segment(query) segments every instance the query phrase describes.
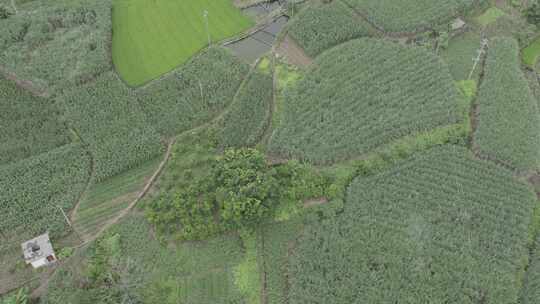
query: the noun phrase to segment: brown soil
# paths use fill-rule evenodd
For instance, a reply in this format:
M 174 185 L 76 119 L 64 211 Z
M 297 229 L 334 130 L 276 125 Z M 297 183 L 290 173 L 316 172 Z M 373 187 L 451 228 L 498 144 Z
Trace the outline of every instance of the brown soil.
M 315 198 L 309 199 L 304 201 L 304 207 L 307 208 L 319 205 L 325 204 L 329 202 L 327 198 L 325 197 L 321 197 L 319 198 Z
M 29 92 L 33 95 L 38 97 L 42 97 L 46 98 L 50 97 L 51 93 L 45 90 L 39 89 L 30 81 L 28 80 L 21 79 L 15 74 L 0 66 L 0 73 L 2 74 L 8 79 L 12 81 L 18 86 L 24 90 Z
M 301 67 L 306 67 L 312 65 L 313 59 L 308 56 L 305 52 L 288 34 L 279 45 L 275 51 L 275 52 L 286 59 L 287 63 L 295 65 Z

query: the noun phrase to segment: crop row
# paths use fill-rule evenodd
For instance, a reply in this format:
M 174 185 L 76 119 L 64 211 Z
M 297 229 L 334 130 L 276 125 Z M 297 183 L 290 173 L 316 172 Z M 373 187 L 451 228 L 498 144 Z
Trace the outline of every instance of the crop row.
M 366 16 L 372 23 L 388 32 L 414 32 L 431 28 L 448 21 L 453 17 L 473 6 L 477 2 L 484 1 L 466 0 L 401 0 L 396 2 L 395 0 L 342 0 L 344 1 Z
M 478 127 L 475 133 L 475 143 L 480 151 L 484 154 L 509 164 L 520 170 L 536 170 L 540 168 L 540 118 L 537 103 L 520 68 L 519 57 L 519 47 L 515 40 L 508 38 L 494 38 L 490 43 L 485 71 L 485 77 L 480 89 L 478 99 Z
M 92 84 L 77 88 L 61 97 L 66 110 L 66 116 L 69 123 L 78 133 L 81 138 L 88 146 L 94 159 L 96 181 L 99 182 L 140 164 L 157 156 L 162 150 L 159 135 L 147 121 L 132 91 L 125 86 L 112 72 L 103 75 Z
M 11 15 L 5 19 L 0 19 L 0 64 L 23 79 L 31 80 L 34 85 L 41 89 L 48 89 L 52 87 L 65 87 L 79 84 L 87 81 L 111 68 L 109 61 L 109 42 L 111 34 L 111 1 L 94 0 L 86 1 L 81 0 L 71 1 L 61 0 L 52 2 L 34 1 L 23 1 L 19 6 L 18 13 Z
M 314 66 L 307 72 L 306 76 L 285 92 L 286 111 L 280 128 L 274 132 L 270 148 L 273 152 L 290 157 L 300 158 L 317 163 L 329 163 L 358 156 L 407 135 L 428 131 L 440 126 L 463 122 L 465 115 L 463 99 L 455 87 L 446 65 L 437 57 L 420 48 L 407 48 L 388 42 L 369 39 L 361 39 L 348 42 L 324 53 L 316 59 Z
M 442 146 L 417 155 L 409 161 L 370 177 L 356 179 L 349 188 L 344 212 L 336 218 L 325 221 L 319 226 L 309 226 L 301 238 L 291 264 L 292 277 L 291 282 L 290 303 L 348 303 L 361 301 L 367 303 L 398 302 L 408 299 L 415 303 L 517 303 L 521 281 L 528 255 L 528 233 L 537 196 L 528 185 L 513 178 L 512 173 L 489 162 L 477 160 L 464 147 Z
M 268 123 L 268 114 L 272 103 L 273 93 L 273 85 L 271 76 L 258 72 L 253 72 L 240 90 L 229 112 L 224 118 L 224 124 L 221 139 L 223 146 L 230 147 L 252 146 L 258 142 L 263 134 Z
M 68 138 L 66 130 L 64 126 L 59 120 L 58 110 L 55 104 L 49 99 L 35 97 L 28 93 L 20 89 L 12 82 L 0 76 L 0 143 L 0 165 L 19 160 L 51 150 L 68 142 Z
M 150 123 L 163 135 L 172 136 L 202 124 L 208 121 L 220 112 L 231 102 L 243 79 L 248 72 L 248 66 L 234 57 L 222 48 L 210 48 L 193 59 L 171 75 L 142 89 L 137 94 L 137 98 Z
M 294 40 L 305 50 L 308 55 L 315 56 L 325 50 L 349 40 L 356 38 L 374 35 L 374 29 L 366 22 L 354 14 L 355 13 L 340 1 L 336 0 L 328 4 L 310 6 L 297 15 L 290 26 L 289 33 Z
M 525 282 L 522 302 L 519 303 L 528 304 L 538 304 L 540 300 L 540 236 L 536 239 L 535 249 L 531 258 L 530 265 L 528 269 L 528 275 L 525 280 Z
M 13 237 L 18 239 L 32 237 L 38 234 L 48 231 L 55 237 L 65 233 L 67 224 L 59 208 L 67 212 L 72 208 L 74 203 L 84 188 L 89 177 L 90 169 L 90 161 L 87 154 L 79 144 L 70 144 L 34 157 L 0 167 L 0 213 L 2 217 L 0 224 L 0 233 L 9 239 Z

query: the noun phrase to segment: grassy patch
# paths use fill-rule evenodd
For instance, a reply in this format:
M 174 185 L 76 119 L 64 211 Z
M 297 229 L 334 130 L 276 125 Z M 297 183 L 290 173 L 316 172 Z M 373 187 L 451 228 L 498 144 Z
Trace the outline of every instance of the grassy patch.
M 236 35 L 253 25 L 252 21 L 233 6 L 231 0 L 191 0 L 177 1 L 115 0 L 113 14 L 113 61 L 122 78 L 129 84 L 135 86 L 140 85 L 165 73 L 185 62 L 208 44 L 207 32 L 203 15 L 204 11 L 208 11 L 208 27 L 211 40 L 215 42 Z
M 540 55 L 540 38 L 538 38 L 535 40 L 527 47 L 522 51 L 522 59 L 525 64 L 529 67 L 531 68 L 535 68 L 537 62 Z
M 482 26 L 486 26 L 494 22 L 499 18 L 505 15 L 505 12 L 500 9 L 496 7 L 491 7 L 482 14 L 476 18 L 476 21 Z
M 461 80 L 463 81 L 458 81 L 456 84 L 459 89 L 467 99 L 467 100 L 471 100 L 476 96 L 477 92 L 477 82 L 474 80 Z

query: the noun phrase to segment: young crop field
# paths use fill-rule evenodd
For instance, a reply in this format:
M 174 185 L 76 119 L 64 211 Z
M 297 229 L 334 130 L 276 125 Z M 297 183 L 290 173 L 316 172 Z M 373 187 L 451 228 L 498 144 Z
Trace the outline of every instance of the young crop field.
M 35 97 L 18 87 L 12 82 L 0 76 L 0 143 L 0 165 L 19 160 L 48 151 L 65 144 L 69 141 L 68 131 L 61 122 L 58 114 L 59 110 L 52 100 L 48 99 Z
M 249 67 L 230 54 L 226 49 L 214 47 L 204 51 L 177 71 L 158 82 L 153 83 L 137 92 L 137 99 L 148 120 L 162 135 L 172 136 L 206 123 L 220 113 L 233 99 L 242 81 L 249 71 Z
M 310 303 L 336 304 L 361 302 L 370 303 L 397 303 L 409 298 L 412 303 L 517 303 L 528 256 L 529 228 L 537 198 L 529 185 L 515 179 L 511 172 L 489 162 L 478 160 L 467 149 L 451 146 L 444 146 L 417 155 L 409 161 L 370 177 L 358 178 L 349 186 L 344 212 L 317 225 L 307 227 L 299 241 L 291 263 L 290 304 Z
M 447 67 L 440 59 L 424 49 L 404 47 L 390 42 L 370 39 L 359 39 L 341 45 L 319 56 L 310 70 L 306 72 L 306 76 L 286 91 L 284 116 L 278 129 L 274 132 L 270 145 L 270 152 L 283 156 L 298 158 L 316 163 L 330 163 L 359 156 L 381 146 L 405 136 L 431 130 L 440 126 L 454 124 L 463 121 L 467 109 L 464 101 L 453 82 Z
M 36 88 L 43 90 L 49 90 L 54 88 L 71 86 L 86 82 L 111 68 L 109 50 L 109 44 L 111 33 L 111 5 L 110 0 L 46 0 L 42 1 L 26 1 L 20 4 L 17 14 L 12 14 L 4 19 L 0 19 L 0 65 L 23 79 L 30 80 Z
M 124 293 L 140 303 L 246 303 L 244 296 L 236 284 L 235 279 L 236 271 L 245 259 L 246 255 L 240 238 L 236 236 L 224 236 L 202 242 L 176 244 L 170 243 L 168 247 L 163 246 L 158 240 L 154 239 L 151 233 L 152 227 L 147 223 L 142 215 L 132 214 L 115 226 L 101 239 L 106 241 L 117 240 L 115 247 L 117 259 L 115 263 L 124 267 L 119 269 L 107 269 L 103 271 L 120 271 L 126 269 L 122 278 L 122 282 L 130 284 L 120 285 Z M 66 303 L 68 299 L 72 299 L 76 304 L 79 298 L 94 299 L 107 294 L 114 296 L 115 287 L 103 288 L 97 294 L 89 288 L 85 289 L 77 288 L 78 284 L 88 281 L 88 271 L 81 271 L 79 265 L 73 265 L 57 275 L 50 285 L 46 303 L 53 304 Z
M 223 119 L 223 132 L 221 136 L 222 145 L 226 147 L 234 147 L 253 146 L 259 142 L 269 122 L 269 111 L 272 104 L 273 92 L 273 80 L 271 76 L 260 72 L 253 72 L 240 90 L 229 112 Z
M 342 0 L 358 11 L 365 15 L 372 23 L 388 32 L 414 32 L 428 29 L 449 21 L 454 17 L 469 8 L 471 8 L 476 1 L 472 0 L 401 0 L 397 2 L 394 0 Z
M 487 10 L 481 15 L 476 18 L 476 20 L 480 25 L 485 27 L 486 26 L 494 22 L 499 18 L 505 15 L 504 11 L 496 7 L 492 7 Z
M 472 32 L 466 32 L 460 35 L 451 38 L 448 47 L 442 51 L 441 58 L 447 63 L 454 80 L 458 81 L 467 80 L 473 68 L 474 63 L 473 58 L 476 58 L 478 54 L 477 52 L 481 46 L 481 38 L 479 34 Z M 476 81 L 478 80 L 481 70 L 481 65 L 479 64 L 475 69 L 472 75 L 472 79 Z
M 132 92 L 112 73 L 107 73 L 91 84 L 72 90 L 60 98 L 66 109 L 66 115 L 69 125 L 74 128 L 84 143 L 88 145 L 94 160 L 95 178 L 96 182 L 100 182 L 106 179 L 138 165 L 155 157 L 161 153 L 163 147 L 160 141 L 159 135 L 147 121 Z
M 522 51 L 522 58 L 524 63 L 529 67 L 534 69 L 535 68 L 537 63 L 540 56 L 540 38 L 534 40 L 531 44 Z
M 309 6 L 299 14 L 295 18 L 289 26 L 289 34 L 305 51 L 309 55 L 313 57 L 325 50 L 352 39 L 368 36 L 372 36 L 376 34 L 375 29 L 368 23 L 359 17 L 348 7 L 342 1 L 337 0 L 327 4 Z
M 475 133 L 475 143 L 482 154 L 508 164 L 520 170 L 536 170 L 540 168 L 540 120 L 537 103 L 520 68 L 519 57 L 519 51 L 517 42 L 509 38 L 498 38 L 491 40 L 486 64 L 485 77 L 479 92 L 478 101 L 478 127 Z
M 12 239 L 21 240 L 49 231 L 54 238 L 66 234 L 68 228 L 60 209 L 61 207 L 67 214 L 85 187 L 90 175 L 90 161 L 86 153 L 79 144 L 70 144 L 36 156 L 0 167 L 0 213 L 2 217 L 0 224 L 0 237 L 4 237 L 8 240 Z
M 155 160 L 151 160 L 137 167 L 124 172 L 109 179 L 101 183 L 92 185 L 82 200 L 76 214 L 73 218 L 73 224 L 76 230 L 83 235 L 92 235 L 101 229 L 103 225 L 115 217 L 131 203 L 137 196 L 147 180 L 154 172 L 162 158 L 156 158 Z
M 113 45 L 112 54 L 114 63 L 119 73 L 126 82 L 133 86 L 140 85 L 176 68 L 208 45 L 208 38 L 215 42 L 231 37 L 244 31 L 253 25 L 253 21 L 236 9 L 230 0 L 190 0 L 176 1 L 114 0 L 113 17 Z M 206 27 L 204 14 L 207 11 L 208 33 Z

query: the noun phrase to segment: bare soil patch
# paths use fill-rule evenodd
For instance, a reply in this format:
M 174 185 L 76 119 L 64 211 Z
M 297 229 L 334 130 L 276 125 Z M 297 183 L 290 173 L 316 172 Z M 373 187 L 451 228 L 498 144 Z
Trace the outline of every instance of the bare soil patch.
M 288 34 L 279 45 L 275 52 L 286 59 L 287 63 L 295 65 L 301 67 L 307 67 L 311 65 L 314 60 L 308 56 L 305 52 Z
M 321 197 L 319 198 L 315 198 L 309 199 L 304 201 L 304 207 L 307 208 L 319 205 L 325 204 L 329 202 L 327 198 L 325 197 Z

